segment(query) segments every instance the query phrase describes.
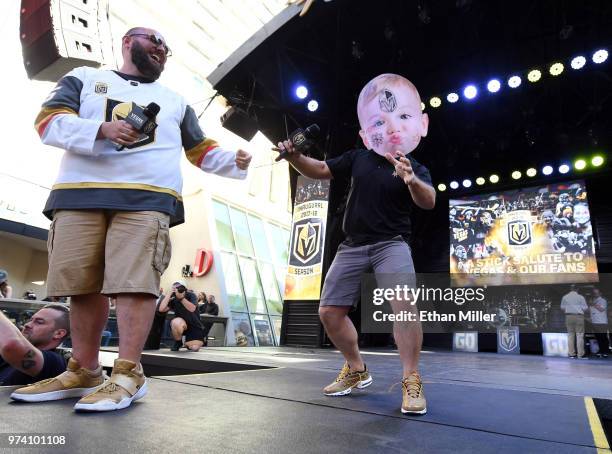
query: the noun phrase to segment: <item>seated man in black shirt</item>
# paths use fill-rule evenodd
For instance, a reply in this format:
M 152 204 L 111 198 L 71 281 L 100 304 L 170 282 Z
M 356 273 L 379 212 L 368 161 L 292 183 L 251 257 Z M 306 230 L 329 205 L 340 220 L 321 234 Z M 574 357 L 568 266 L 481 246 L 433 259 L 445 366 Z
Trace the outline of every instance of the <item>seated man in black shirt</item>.
M 160 303 L 158 311 L 164 313 L 172 309 L 175 315 L 171 322 L 171 327 L 172 333 L 175 343 L 171 350 L 178 351 L 183 345 L 181 336 L 185 335 L 185 346 L 192 351 L 197 351 L 204 345 L 204 336 L 203 327 L 199 317 L 199 312 L 197 309 L 197 298 L 194 292 L 188 291 L 182 282 L 175 282 L 172 287 L 172 291 L 165 296 Z
M 199 307 L 199 310 L 202 315 L 206 315 L 219 316 L 219 306 L 216 304 L 214 295 L 208 295 L 206 302 Z M 213 322 L 203 322 L 204 334 L 204 345 L 207 345 L 207 340 L 208 334 L 213 325 Z
M 0 385 L 24 385 L 48 378 L 57 376 L 66 370 L 66 360 L 55 350 L 69 334 L 70 328 L 68 307 L 58 304 L 49 304 L 35 313 L 20 333 L 15 325 L 0 312 Z

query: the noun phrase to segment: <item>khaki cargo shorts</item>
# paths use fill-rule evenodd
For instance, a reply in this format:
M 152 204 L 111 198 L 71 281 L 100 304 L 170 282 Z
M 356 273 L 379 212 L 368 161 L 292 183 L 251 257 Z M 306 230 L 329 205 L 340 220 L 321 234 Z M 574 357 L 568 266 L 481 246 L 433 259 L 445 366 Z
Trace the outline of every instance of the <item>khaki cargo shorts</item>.
M 55 212 L 48 236 L 49 268 L 47 280 L 47 296 L 70 296 L 94 293 L 110 295 L 121 293 L 145 293 L 158 296 L 161 276 L 167 267 L 171 256 L 171 246 L 169 236 L 169 215 L 154 211 L 139 211 L 135 212 L 103 210 L 59 210 Z

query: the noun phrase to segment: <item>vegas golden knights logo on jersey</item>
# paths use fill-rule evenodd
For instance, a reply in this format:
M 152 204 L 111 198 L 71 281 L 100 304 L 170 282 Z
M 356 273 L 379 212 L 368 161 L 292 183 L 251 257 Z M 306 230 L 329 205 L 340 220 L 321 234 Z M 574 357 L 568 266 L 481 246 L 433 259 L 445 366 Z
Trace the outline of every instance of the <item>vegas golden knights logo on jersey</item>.
M 132 107 L 132 102 L 124 102 L 107 98 L 106 102 L 105 117 L 105 121 L 110 121 L 123 120 L 130 114 Z M 125 147 L 127 149 L 135 149 L 149 144 L 154 142 L 156 137 L 156 129 L 145 131 L 140 135 L 139 140 L 133 144 Z M 145 108 L 145 105 L 140 107 Z

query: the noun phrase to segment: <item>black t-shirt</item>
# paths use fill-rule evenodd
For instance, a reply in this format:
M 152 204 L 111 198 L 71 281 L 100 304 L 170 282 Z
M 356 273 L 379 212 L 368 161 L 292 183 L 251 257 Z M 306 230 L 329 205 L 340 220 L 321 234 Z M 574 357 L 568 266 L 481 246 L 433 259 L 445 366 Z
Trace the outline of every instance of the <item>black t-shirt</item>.
M 182 318 L 187 324 L 189 328 L 196 327 L 203 328 L 199 316 L 199 312 L 197 309 L 197 297 L 195 293 L 188 291 L 185 294 L 185 298 L 189 301 L 195 305 L 195 311 L 191 312 L 187 309 L 186 309 L 181 301 L 177 300 L 175 296 L 172 296 L 168 304 L 170 309 L 174 311 L 175 316 Z
M 199 308 L 199 310 L 201 314 L 211 315 L 218 316 L 219 312 L 219 307 L 216 303 L 212 303 L 206 302 L 208 303 L 202 304 Z
M 32 377 L 14 368 L 9 364 L 0 356 L 0 386 L 19 385 L 26 385 L 41 380 L 54 377 L 64 372 L 67 366 L 66 361 L 63 356 L 54 350 L 42 351 L 43 359 L 43 367 L 37 376 Z
M 347 238 L 346 243 L 352 246 L 370 244 L 391 239 L 400 235 L 409 243 L 411 232 L 411 213 L 415 205 L 407 186 L 401 178 L 393 176 L 394 168 L 385 158 L 372 151 L 358 149 L 349 151 L 338 157 L 326 161 L 334 178 L 351 177 L 351 185 L 343 222 L 343 230 Z M 411 165 L 416 176 L 426 184 L 432 185 L 428 169 L 408 155 Z

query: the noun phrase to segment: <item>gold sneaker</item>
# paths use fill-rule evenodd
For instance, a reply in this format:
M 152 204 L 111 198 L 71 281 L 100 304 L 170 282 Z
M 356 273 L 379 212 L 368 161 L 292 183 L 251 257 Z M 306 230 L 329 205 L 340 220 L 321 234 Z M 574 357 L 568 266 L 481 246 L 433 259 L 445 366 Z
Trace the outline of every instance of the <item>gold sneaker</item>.
M 364 371 L 360 372 L 351 370 L 347 362 L 346 362 L 334 382 L 324 388 L 324 394 L 328 396 L 341 396 L 350 394 L 353 388 L 361 389 L 370 386 L 372 383 L 372 378 L 366 367 L 364 367 Z
M 425 414 L 427 410 L 426 407 L 426 399 L 423 390 L 423 386 L 421 378 L 418 372 L 414 372 L 402 380 L 402 391 L 403 397 L 401 409 L 401 413 L 418 414 Z
M 102 386 L 92 393 L 85 396 L 76 403 L 74 409 L 78 411 L 109 411 L 121 409 L 128 407 L 132 402 L 145 396 L 147 392 L 147 382 L 141 364 L 137 364 L 131 361 L 118 358 L 115 360 L 111 378 Z
M 15 390 L 10 396 L 13 400 L 29 402 L 39 402 L 56 400 L 68 398 L 82 397 L 96 390 L 104 381 L 106 377 L 103 372 L 101 365 L 95 370 L 90 370 L 80 367 L 79 363 L 71 357 L 67 365 L 67 370 L 56 377 L 43 380 Z

